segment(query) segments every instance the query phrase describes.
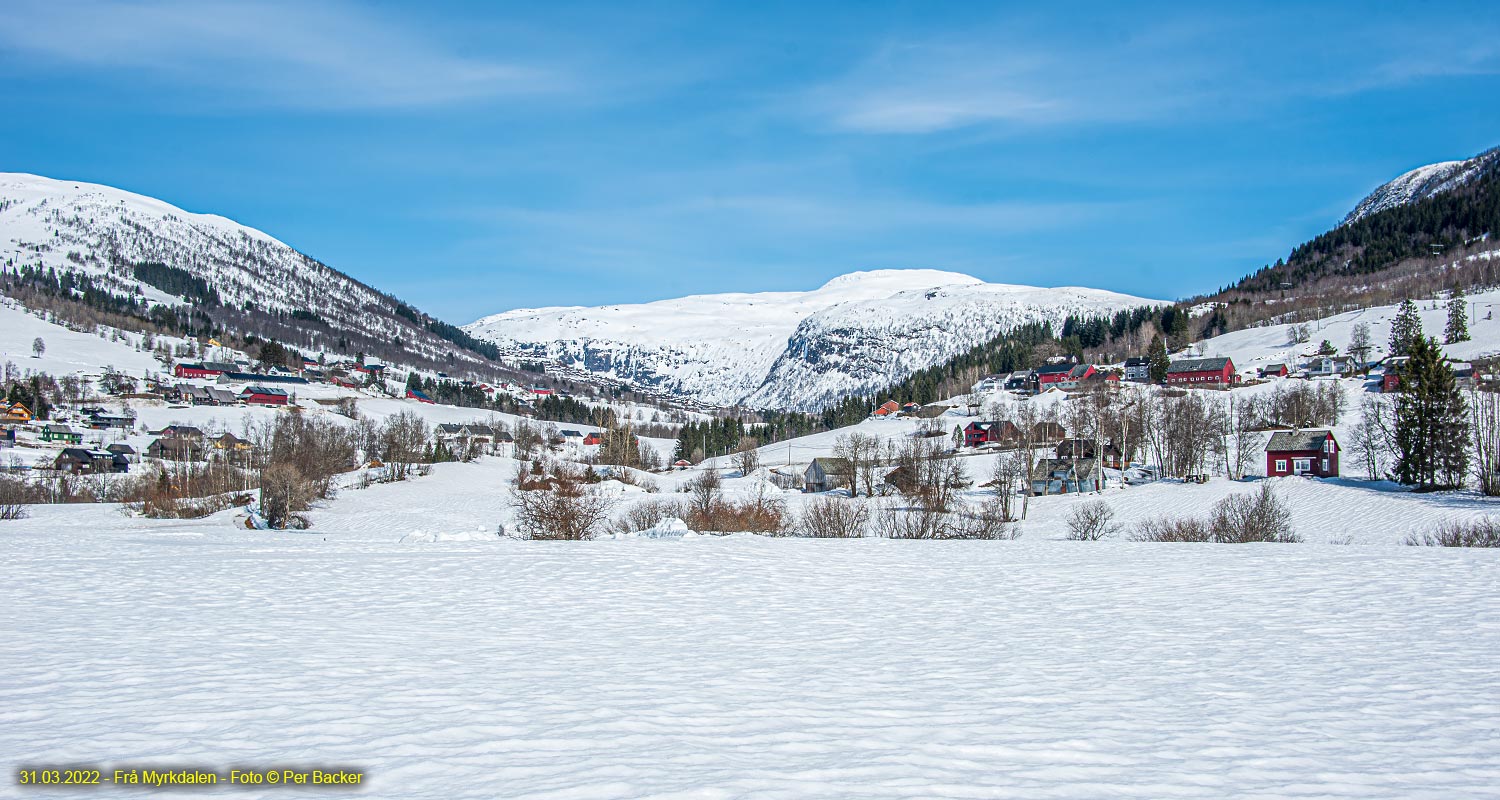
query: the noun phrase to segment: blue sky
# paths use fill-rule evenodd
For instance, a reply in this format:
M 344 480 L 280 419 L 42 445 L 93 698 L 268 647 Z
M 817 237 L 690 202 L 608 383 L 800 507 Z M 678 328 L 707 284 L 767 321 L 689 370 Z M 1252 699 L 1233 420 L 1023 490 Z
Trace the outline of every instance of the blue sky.
M 1093 286 L 1164 298 L 1224 285 L 1331 226 L 1375 185 L 1422 163 L 1467 157 L 1500 143 L 1500 8 L 1493 3 L 1223 5 L 931 3 L 353 3 L 318 0 L 135 0 L 9 0 L 0 7 L 1 169 L 114 185 L 256 226 L 337 268 L 458 324 L 504 308 L 640 301 L 700 292 L 805 289 L 857 268 L 945 268 L 1000 282 Z

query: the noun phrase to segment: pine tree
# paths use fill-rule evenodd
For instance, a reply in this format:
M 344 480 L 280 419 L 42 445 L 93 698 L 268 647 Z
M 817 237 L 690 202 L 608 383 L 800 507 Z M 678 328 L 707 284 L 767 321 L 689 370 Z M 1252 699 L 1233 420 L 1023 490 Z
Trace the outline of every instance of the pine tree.
M 1152 383 L 1159 384 L 1165 382 L 1170 366 L 1170 361 L 1165 344 L 1161 336 L 1158 334 L 1153 336 L 1148 348 L 1149 372 Z
M 1430 337 L 1419 337 L 1409 350 L 1410 357 L 1401 370 L 1401 392 L 1396 408 L 1397 481 L 1425 488 L 1454 487 L 1462 484 L 1468 463 L 1469 423 L 1464 398 L 1457 387 L 1454 373 L 1443 360 L 1436 341 Z
M 1467 326 L 1467 314 L 1465 304 L 1465 298 L 1461 287 L 1455 287 L 1448 302 L 1448 317 L 1445 332 L 1445 343 L 1450 344 L 1459 342 L 1468 341 L 1470 337 Z
M 1389 345 L 1390 355 L 1407 355 L 1415 343 L 1422 339 L 1422 329 L 1417 307 L 1413 301 L 1408 298 L 1402 302 L 1398 310 L 1396 318 L 1392 324 Z

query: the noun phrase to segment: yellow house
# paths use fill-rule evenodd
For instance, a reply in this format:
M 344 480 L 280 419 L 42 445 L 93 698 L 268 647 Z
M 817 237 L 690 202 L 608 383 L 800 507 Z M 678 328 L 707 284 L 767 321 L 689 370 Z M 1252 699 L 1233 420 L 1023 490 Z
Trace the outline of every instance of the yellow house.
M 0 406 L 0 423 L 11 424 L 24 424 L 33 421 L 33 414 L 25 405 L 19 402 L 14 402 L 7 405 Z

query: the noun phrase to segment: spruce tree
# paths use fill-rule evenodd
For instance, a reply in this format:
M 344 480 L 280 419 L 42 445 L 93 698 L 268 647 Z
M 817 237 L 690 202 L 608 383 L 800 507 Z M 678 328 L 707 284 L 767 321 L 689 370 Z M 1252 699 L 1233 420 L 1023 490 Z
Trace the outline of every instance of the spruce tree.
M 1459 342 L 1468 341 L 1470 337 L 1467 326 L 1467 316 L 1464 293 L 1460 287 L 1455 287 L 1448 302 L 1448 317 L 1445 332 L 1445 343 L 1450 344 Z
M 1422 329 L 1417 307 L 1409 297 L 1401 303 L 1391 329 L 1389 347 L 1390 355 L 1408 355 L 1414 344 L 1422 339 Z
M 1170 366 L 1170 361 L 1165 344 L 1161 336 L 1158 334 L 1153 336 L 1148 348 L 1149 370 L 1151 382 L 1158 384 L 1165 382 Z
M 1425 488 L 1461 486 L 1468 465 L 1469 423 L 1464 399 L 1457 386 L 1454 374 L 1444 361 L 1436 341 L 1430 337 L 1419 337 L 1409 349 L 1409 359 L 1401 369 L 1401 392 L 1396 407 L 1397 481 Z

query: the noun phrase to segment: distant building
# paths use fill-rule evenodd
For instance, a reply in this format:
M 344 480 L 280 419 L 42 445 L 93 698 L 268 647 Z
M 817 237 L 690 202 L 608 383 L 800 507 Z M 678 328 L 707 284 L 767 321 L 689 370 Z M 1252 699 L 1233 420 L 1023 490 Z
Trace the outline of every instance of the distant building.
M 1013 422 L 1006 421 L 996 422 L 972 422 L 963 429 L 965 447 L 975 447 L 985 444 L 994 443 L 1015 442 L 1019 440 L 1019 431 Z
M 1068 381 L 1073 370 L 1076 365 L 1066 362 L 1054 364 L 1050 364 L 1039 367 L 1032 371 L 1033 381 L 1037 391 L 1043 391 L 1052 386 Z
M 1031 489 L 1033 495 L 1067 494 L 1102 490 L 1105 486 L 1105 478 L 1096 459 L 1089 458 L 1077 459 L 1063 458 L 1059 459 L 1044 459 L 1038 462 Z
M 1297 475 L 1310 475 L 1318 477 L 1338 477 L 1340 468 L 1339 461 L 1340 448 L 1332 432 L 1326 429 L 1295 431 L 1280 431 L 1273 434 L 1266 446 L 1266 474 L 1270 477 Z
M 1055 449 L 1055 455 L 1060 459 L 1092 459 L 1100 456 L 1096 451 L 1096 445 L 1094 440 L 1081 438 L 1068 438 L 1058 443 Z M 1106 467 L 1119 470 L 1122 466 L 1122 459 L 1119 449 L 1109 442 L 1105 442 L 1103 446 L 1103 460 Z
M 1231 386 L 1235 379 L 1235 370 L 1231 359 L 1226 357 L 1215 358 L 1180 359 L 1171 362 L 1166 379 L 1167 385 L 1208 386 Z
M 1146 357 L 1129 357 L 1124 363 L 1124 379 L 1131 382 L 1146 383 L 1150 382 L 1150 359 Z
M 23 424 L 30 423 L 33 419 L 33 414 L 27 406 L 20 402 L 13 402 L 6 404 L 0 404 L 0 423 L 9 424 Z
M 60 471 L 78 474 L 92 474 L 125 473 L 129 472 L 129 459 L 123 455 L 117 455 L 107 450 L 96 450 L 80 448 L 66 448 L 54 459 L 54 468 Z
M 244 388 L 238 396 L 239 400 L 247 404 L 274 406 L 283 406 L 289 404 L 289 397 L 287 392 L 281 389 L 252 385 Z
M 804 490 L 810 492 L 824 492 L 849 486 L 853 473 L 852 467 L 848 459 L 838 458 L 815 458 L 804 471 Z
M 83 434 L 65 425 L 54 423 L 48 423 L 43 426 L 39 437 L 42 441 L 51 442 L 61 442 L 71 444 L 81 443 Z

